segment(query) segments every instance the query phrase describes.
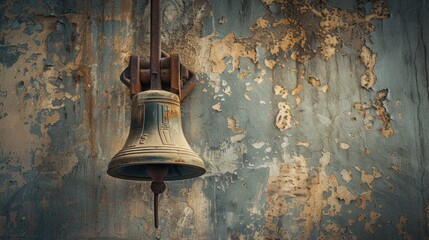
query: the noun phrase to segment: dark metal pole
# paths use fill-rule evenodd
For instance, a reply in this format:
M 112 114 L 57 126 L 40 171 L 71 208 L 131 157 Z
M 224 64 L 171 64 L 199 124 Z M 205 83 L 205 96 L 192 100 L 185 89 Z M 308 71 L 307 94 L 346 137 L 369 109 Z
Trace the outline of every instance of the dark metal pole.
M 160 0 L 152 0 L 151 3 L 151 30 L 150 28 L 151 34 L 151 38 L 150 42 L 151 46 L 150 57 L 151 71 L 151 78 L 150 89 L 162 89 L 161 82 L 160 73 L 161 75 L 160 67 L 161 51 L 160 28 Z

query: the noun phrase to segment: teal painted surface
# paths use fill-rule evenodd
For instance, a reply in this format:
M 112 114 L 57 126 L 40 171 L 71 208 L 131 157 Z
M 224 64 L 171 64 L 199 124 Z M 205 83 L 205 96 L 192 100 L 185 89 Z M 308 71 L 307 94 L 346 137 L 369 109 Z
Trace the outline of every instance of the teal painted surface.
M 424 239 L 429 237 L 429 174 L 429 128 L 426 122 L 429 118 L 428 50 L 429 34 L 429 3 L 425 1 L 388 1 L 385 7 L 382 2 L 310 1 L 308 5 L 297 2 L 188 0 L 163 2 L 163 50 L 179 53 L 186 65 L 197 73 L 199 82 L 195 90 L 182 104 L 182 118 L 185 134 L 191 146 L 205 161 L 208 173 L 200 178 L 168 183 L 168 190 L 161 196 L 160 229 L 155 231 L 152 220 L 152 195 L 148 183 L 113 179 L 106 174 L 108 161 L 122 146 L 128 134 L 130 104 L 127 89 L 118 81 L 132 51 L 148 55 L 148 1 L 0 1 L 0 238 L 5 239 L 194 239 L 315 239 L 319 238 L 352 239 Z M 361 85 L 361 76 L 367 71 L 362 55 L 364 45 L 376 55 L 374 71 L 376 82 L 369 90 Z M 286 48 L 282 49 L 281 41 L 290 29 L 293 33 Z M 394 130 L 393 135 L 384 136 L 380 129 L 387 126 Z M 384 88 L 388 90 L 387 100 L 376 100 Z M 326 16 L 343 16 L 331 23 Z M 309 83 L 312 77 L 320 81 L 320 86 Z M 350 24 L 333 27 L 339 20 Z M 287 95 L 278 94 L 280 87 L 287 90 Z M 308 58 L 296 61 L 295 53 Z M 291 108 L 283 111 L 279 105 L 285 104 Z M 332 43 L 332 36 L 336 36 L 339 44 Z M 288 119 L 290 126 L 281 127 Z M 388 9 L 388 15 L 379 9 Z

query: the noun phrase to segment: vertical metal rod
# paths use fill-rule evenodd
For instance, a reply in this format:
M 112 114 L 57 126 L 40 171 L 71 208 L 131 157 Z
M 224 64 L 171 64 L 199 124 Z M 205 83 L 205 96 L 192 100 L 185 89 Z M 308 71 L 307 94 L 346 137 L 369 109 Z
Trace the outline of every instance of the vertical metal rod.
M 154 224 L 155 228 L 158 228 L 159 224 L 158 209 L 158 203 L 159 205 L 158 196 L 160 194 L 156 193 L 154 195 Z
M 158 218 L 159 212 L 159 194 L 163 193 L 165 191 L 166 187 L 166 185 L 162 180 L 163 177 L 157 178 L 155 177 L 157 180 L 156 180 L 151 183 L 151 189 L 154 194 L 154 222 L 155 228 L 158 228 L 159 224 L 159 216 Z M 165 175 L 163 176 L 167 175 L 167 171 L 165 171 Z M 153 180 L 154 178 L 154 177 L 152 177 Z
M 160 33 L 160 0 L 151 0 L 151 30 L 150 28 L 151 34 L 151 38 L 150 42 L 151 46 L 150 56 L 151 72 L 151 76 L 150 89 L 162 89 L 160 75 L 161 71 L 160 70 L 161 48 Z

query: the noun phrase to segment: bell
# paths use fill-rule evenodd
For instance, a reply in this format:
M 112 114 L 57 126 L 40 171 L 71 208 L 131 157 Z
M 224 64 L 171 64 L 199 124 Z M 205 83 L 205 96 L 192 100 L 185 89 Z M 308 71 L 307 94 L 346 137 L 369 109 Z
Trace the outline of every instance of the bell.
M 133 96 L 131 106 L 131 122 L 129 135 L 124 146 L 113 158 L 109 163 L 107 173 L 112 176 L 118 178 L 131 180 L 158 181 L 179 180 L 197 177 L 205 173 L 204 163 L 199 157 L 190 147 L 184 136 L 181 123 L 180 106 L 179 97 L 173 93 L 161 90 L 149 90 L 140 92 Z

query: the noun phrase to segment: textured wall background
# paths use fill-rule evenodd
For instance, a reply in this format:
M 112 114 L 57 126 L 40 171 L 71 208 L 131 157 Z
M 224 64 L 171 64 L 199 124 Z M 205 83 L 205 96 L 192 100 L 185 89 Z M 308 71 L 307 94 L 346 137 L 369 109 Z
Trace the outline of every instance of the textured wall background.
M 208 173 L 197 179 L 169 183 L 167 191 L 161 198 L 161 229 L 155 232 L 152 219 L 152 196 L 148 183 L 125 181 L 112 178 L 105 173 L 111 158 L 122 146 L 128 134 L 130 102 L 126 88 L 118 80 L 132 52 L 148 55 L 149 10 L 147 1 L 67 1 L 0 1 L 0 238 L 5 239 L 152 239 L 156 236 L 165 239 L 415 239 L 429 239 L 429 105 L 428 73 L 429 1 L 337 1 L 251 0 L 247 1 L 183 0 L 163 1 L 163 50 L 180 53 L 187 66 L 198 74 L 198 86 L 182 105 L 182 117 L 187 138 L 193 148 L 206 162 Z

